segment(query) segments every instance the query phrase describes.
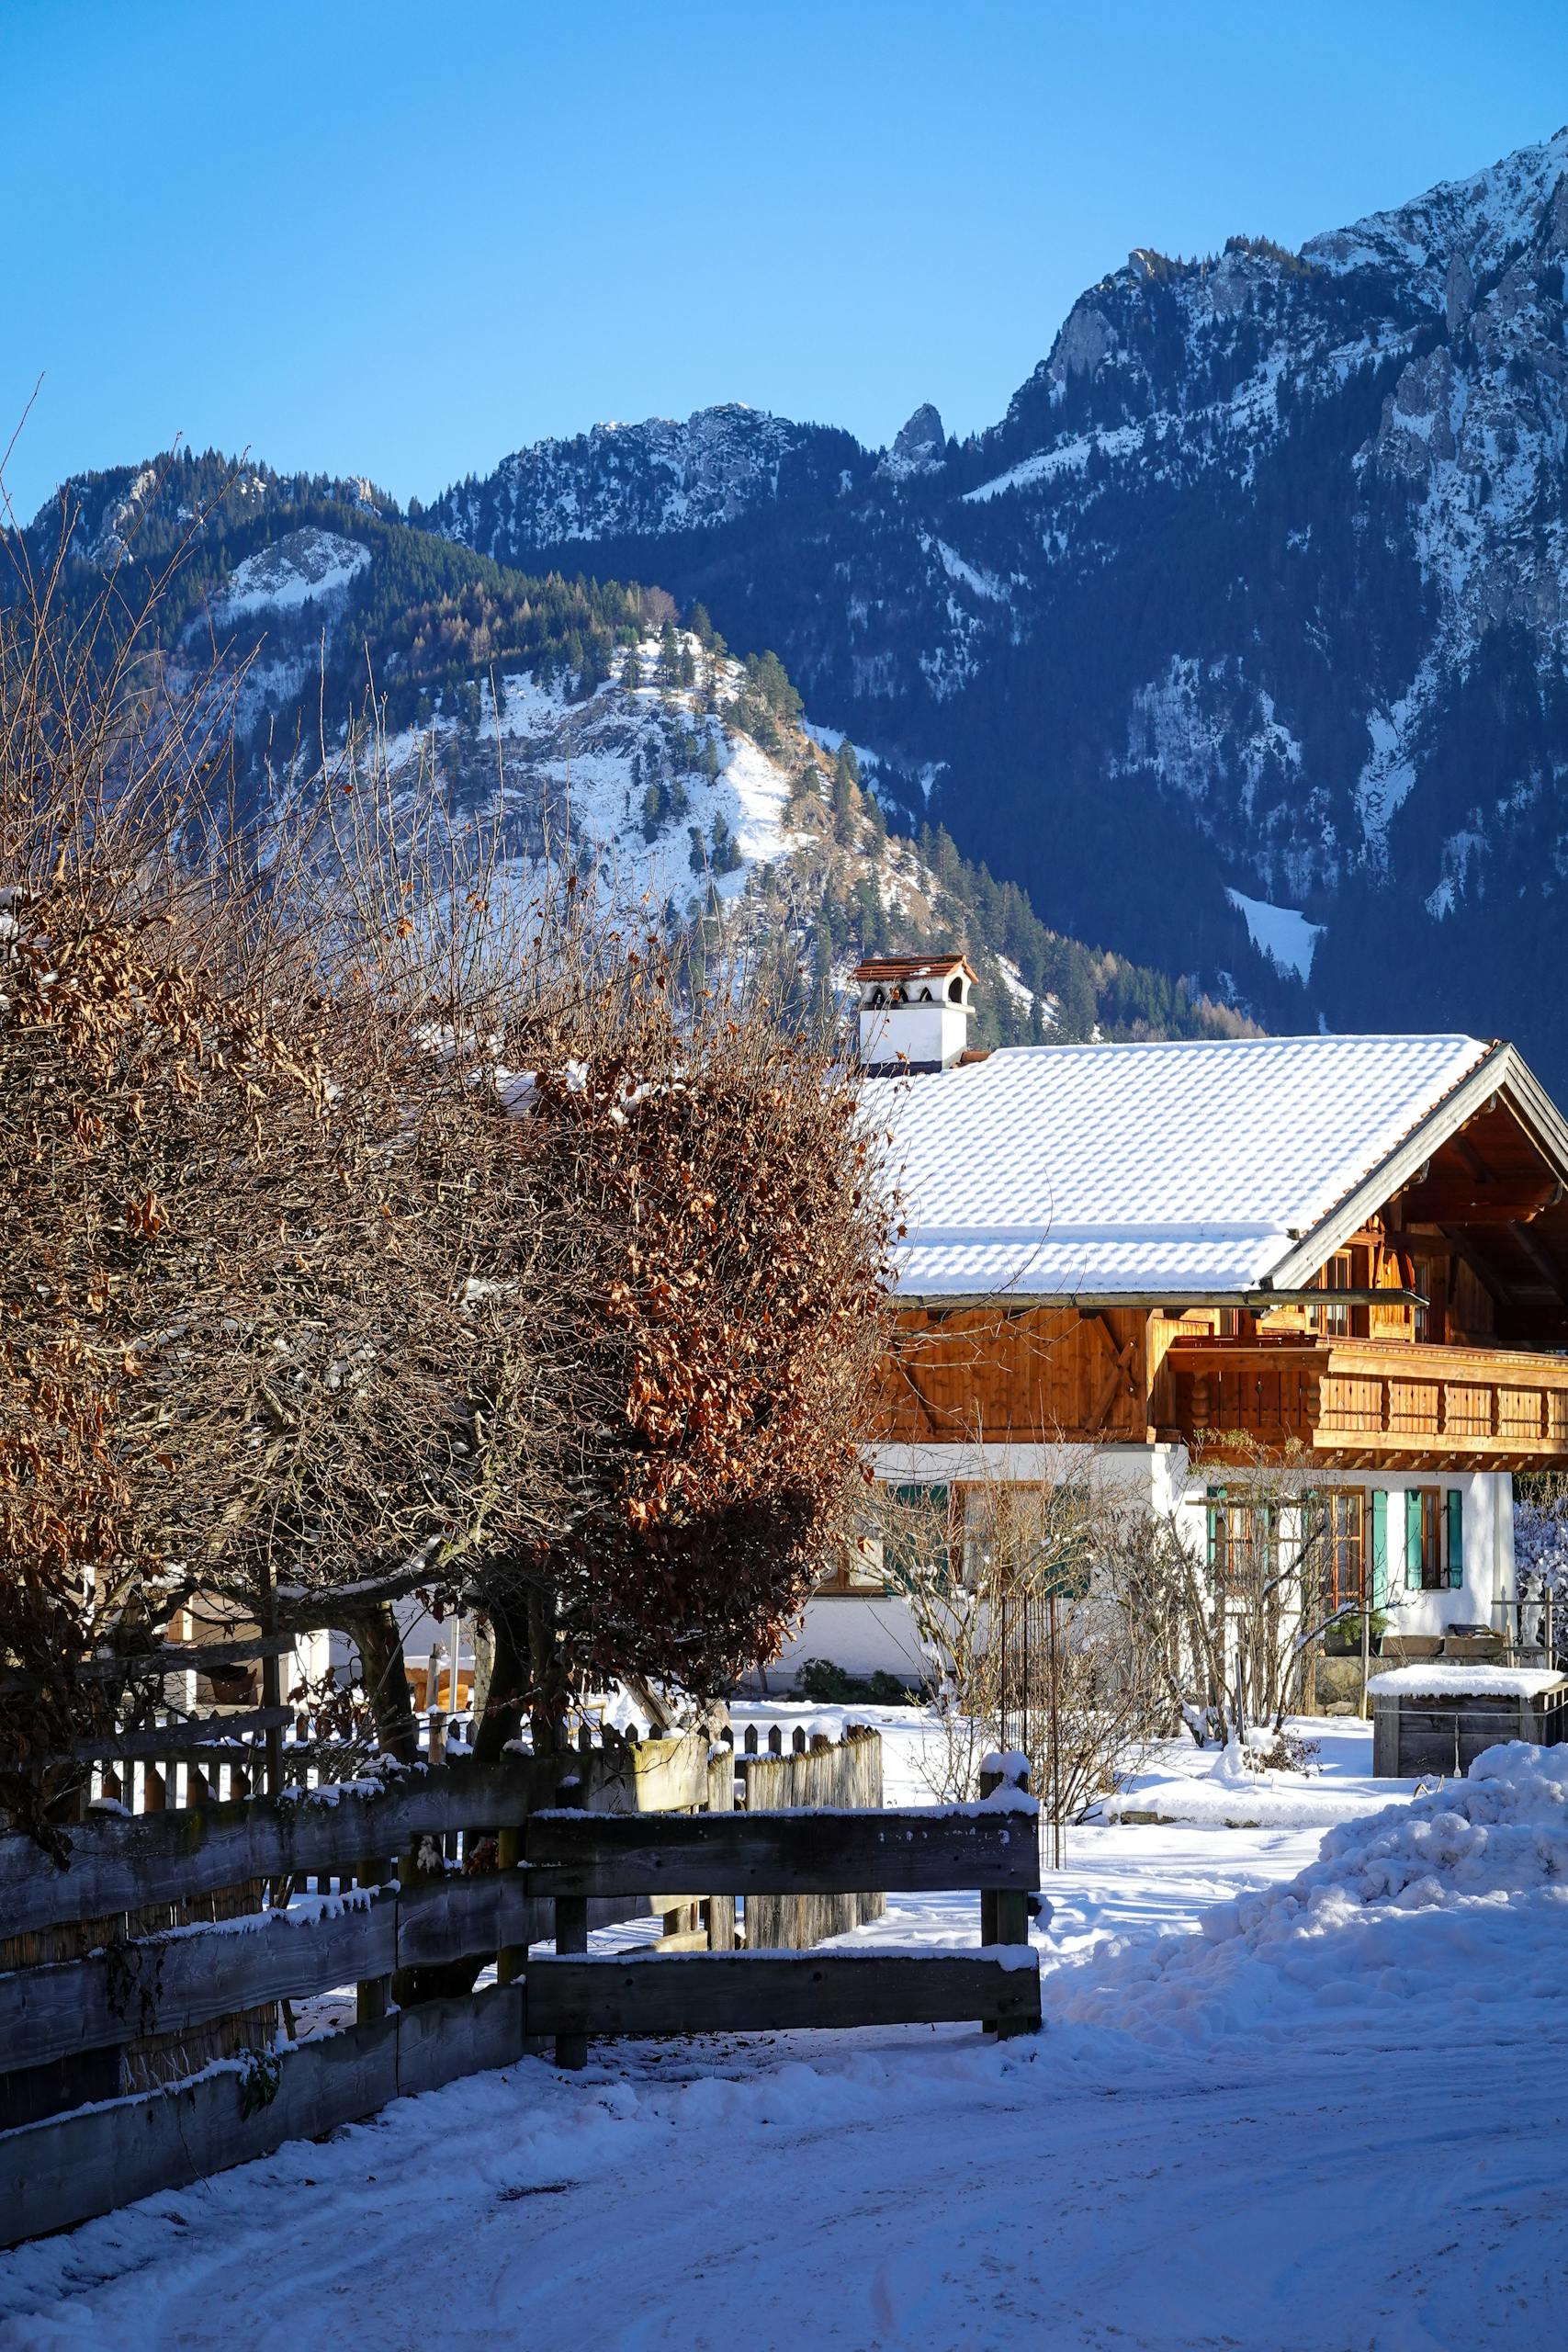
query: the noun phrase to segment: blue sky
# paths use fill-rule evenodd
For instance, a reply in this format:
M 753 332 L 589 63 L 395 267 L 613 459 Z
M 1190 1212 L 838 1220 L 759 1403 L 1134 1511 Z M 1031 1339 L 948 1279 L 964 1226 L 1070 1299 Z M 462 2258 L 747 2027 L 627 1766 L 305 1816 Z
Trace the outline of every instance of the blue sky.
M 291 467 L 367 473 L 400 496 L 423 495 L 536 437 L 736 398 L 884 440 L 927 398 L 961 434 L 999 416 L 1079 292 L 1137 244 L 1201 253 L 1239 229 L 1294 243 L 1547 135 L 1568 117 L 1568 8 L 1530 0 L 1315 0 L 1308 6 L 929 0 L 683 0 L 683 4 L 365 0 L 5 0 L 0 11 L 0 180 L 9 265 L 0 283 L 0 448 L 42 374 L 43 386 L 6 473 L 24 515 L 70 470 L 134 459 L 184 437 Z

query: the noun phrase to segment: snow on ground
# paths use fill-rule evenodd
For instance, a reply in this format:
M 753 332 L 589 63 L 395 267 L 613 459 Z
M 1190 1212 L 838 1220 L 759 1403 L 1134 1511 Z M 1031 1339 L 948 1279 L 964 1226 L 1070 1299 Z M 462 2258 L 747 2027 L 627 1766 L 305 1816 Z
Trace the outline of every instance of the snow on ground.
M 1416 1781 L 1372 1779 L 1367 1725 L 1352 1720 L 1325 1719 L 1297 1728 L 1319 1751 L 1308 1771 L 1249 1770 L 1235 1751 L 1199 1750 L 1189 1738 L 1163 1743 L 1105 1805 L 1107 1818 L 1136 1820 L 1148 1817 L 1215 1826 L 1323 1829 L 1385 1808 L 1393 1795 L 1414 1795 Z
M 1309 978 L 1315 949 L 1325 927 L 1311 922 L 1302 912 L 1247 896 L 1229 887 L 1225 894 L 1234 907 L 1244 916 L 1253 945 L 1284 971 L 1293 971 L 1304 981 Z
M 790 858 L 812 838 L 788 825 L 791 775 L 748 736 L 702 711 L 693 690 L 604 682 L 582 702 L 522 671 L 502 677 L 499 718 L 491 687 L 482 687 L 474 755 L 480 770 L 503 770 L 504 791 L 486 807 L 525 818 L 524 838 L 547 835 L 558 855 L 569 842 L 591 856 L 615 902 L 687 905 L 713 886 L 722 900 L 738 899 L 758 868 Z M 393 775 L 412 776 L 424 763 L 448 756 L 459 732 L 456 721 L 445 712 L 429 726 L 399 732 L 384 747 Z M 671 775 L 667 720 L 715 745 L 718 774 L 711 780 L 696 771 Z M 633 771 L 634 754 L 653 762 L 666 790 L 679 786 L 680 809 L 667 807 L 650 841 L 644 831 L 644 778 Z M 536 849 L 509 840 L 505 862 L 509 885 L 525 905 L 537 886 Z M 740 863 L 710 877 L 705 860 L 715 847 L 715 824 L 734 842 Z M 650 637 L 638 648 L 645 675 L 654 674 L 660 641 Z M 743 673 L 730 662 L 722 680 L 728 698 L 739 692 Z M 694 865 L 694 830 L 703 844 Z
M 1105 429 L 1066 439 L 1025 459 L 1001 474 L 964 493 L 964 503 L 986 503 L 998 496 L 1051 480 L 1064 472 L 1086 470 L 1091 452 L 1105 458 L 1121 458 L 1142 447 L 1145 435 L 1142 424 Z
M 0 2258 L 0 2344 L 9 2352 L 197 2346 L 295 2352 L 356 2335 L 395 2352 L 439 2342 L 648 2351 L 665 2346 L 1043 2347 L 1043 2352 L 1422 2352 L 1565 2340 L 1568 2298 L 1557 2254 L 1565 2173 L 1557 2085 L 1568 2047 L 1568 1751 L 1496 1750 L 1467 1781 L 1319 1833 L 1113 1825 L 1074 1831 L 1043 1932 L 1045 2032 L 998 2046 L 966 2027 L 604 2045 L 576 2077 L 531 2060 L 389 2108 L 381 2117 Z M 921 1796 L 922 1719 L 911 1710 L 766 1709 L 789 1723 L 873 1717 L 885 1726 L 889 1800 Z M 977 1897 L 900 1901 L 853 1942 L 977 1939 Z M 1365 1776 L 1366 1727 L 1335 1725 L 1325 1781 Z

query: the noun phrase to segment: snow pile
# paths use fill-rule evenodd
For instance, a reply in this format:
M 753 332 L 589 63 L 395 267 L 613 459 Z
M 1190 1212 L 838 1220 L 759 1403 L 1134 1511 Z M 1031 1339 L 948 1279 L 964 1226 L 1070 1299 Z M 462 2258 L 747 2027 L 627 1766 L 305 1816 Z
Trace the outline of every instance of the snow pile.
M 1325 1829 L 1386 1811 L 1398 1784 L 1360 1772 L 1348 1772 L 1337 1757 L 1326 1774 L 1315 1760 L 1297 1769 L 1265 1767 L 1260 1753 L 1272 1736 L 1254 1731 L 1245 1746 L 1234 1740 L 1217 1754 L 1172 1741 L 1101 1804 L 1106 1821 L 1181 1823 L 1213 1828 Z M 1319 1726 L 1313 1725 L 1313 1746 L 1319 1745 Z M 1415 1781 L 1403 1784 L 1413 1794 Z
M 1384 2043 L 1452 2023 L 1455 1981 L 1463 1982 L 1470 2003 L 1502 1997 L 1510 1981 L 1550 2001 L 1568 1999 L 1561 1957 L 1568 1925 L 1568 1751 L 1512 1743 L 1484 1752 L 1464 1781 L 1328 1833 L 1318 1860 L 1286 1884 L 1240 1895 L 1204 1918 L 1201 1937 L 1165 1938 L 1136 1949 L 1112 1948 L 1099 1965 L 1063 1969 L 1046 1979 L 1048 2007 L 1058 2019 L 1122 2029 L 1153 2044 L 1287 2040 L 1325 2011 L 1345 2013 L 1346 2030 Z

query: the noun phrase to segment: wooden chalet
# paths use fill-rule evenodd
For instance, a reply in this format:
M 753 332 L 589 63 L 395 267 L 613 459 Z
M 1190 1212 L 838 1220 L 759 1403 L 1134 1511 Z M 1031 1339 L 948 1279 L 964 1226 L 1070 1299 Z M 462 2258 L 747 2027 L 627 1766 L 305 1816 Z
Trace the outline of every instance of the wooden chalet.
M 1402 1596 L 1405 1630 L 1498 1623 L 1513 1600 L 1512 1474 L 1568 1465 L 1568 1125 L 1511 1046 L 1459 1036 L 1314 1036 L 967 1051 L 962 1013 L 933 1068 L 925 1027 L 902 1062 L 889 958 L 861 968 L 868 1101 L 902 1197 L 896 1344 L 886 1363 L 873 1430 L 878 1475 L 903 1484 L 1052 1476 L 1066 1450 L 1091 1446 L 1158 1506 L 1183 1495 L 1214 1512 L 1224 1467 L 1263 1450 L 1314 1465 L 1333 1500 L 1337 1558 L 1351 1589 L 1375 1562 Z M 816 1605 L 802 1646 L 832 1656 L 835 1629 Z M 942 989 L 968 969 L 932 958 L 911 967 Z

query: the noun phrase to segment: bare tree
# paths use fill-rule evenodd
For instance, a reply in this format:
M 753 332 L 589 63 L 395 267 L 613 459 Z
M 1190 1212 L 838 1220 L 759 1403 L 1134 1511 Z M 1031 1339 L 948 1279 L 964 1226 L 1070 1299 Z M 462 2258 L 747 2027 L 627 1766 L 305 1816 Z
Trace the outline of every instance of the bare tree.
M 931 1659 L 942 1739 L 933 1777 L 940 1794 L 973 1796 L 983 1755 L 995 1747 L 1025 1753 L 1059 1864 L 1065 1831 L 1135 1769 L 1147 1743 L 1157 1702 L 1145 1626 L 1124 1604 L 1107 1565 L 1120 1534 L 1122 1508 L 1093 1449 L 1067 1450 L 1061 1476 L 1024 1484 L 995 1477 L 976 1448 L 979 1475 L 958 1494 L 931 1499 L 917 1489 L 889 1489 L 883 1505 L 883 1545 L 893 1576 L 913 1606 L 922 1645 Z
M 418 1590 L 488 1611 L 495 1644 L 484 1734 L 498 1745 L 527 1707 L 542 1731 L 584 1681 L 640 1670 L 705 1696 L 778 1640 L 860 1491 L 855 1433 L 880 1329 L 885 1221 L 848 1072 L 735 975 L 694 984 L 652 940 L 588 906 L 570 875 L 522 908 L 497 889 L 492 840 L 452 838 L 438 805 L 393 780 L 374 734 L 358 735 L 265 826 L 238 820 L 215 674 L 175 687 L 135 632 L 72 634 L 43 585 L 0 626 L 0 1171 L 10 1214 L 0 1285 L 0 1663 L 28 1685 L 27 1723 L 11 1711 L 9 1804 L 38 1821 L 71 1782 L 39 1766 L 104 1713 L 103 1683 L 75 1670 L 107 1642 L 151 1661 L 130 1709 L 161 1697 L 152 1662 L 171 1613 L 197 1600 L 262 1623 L 351 1630 L 387 1747 L 411 1754 L 414 1736 L 392 1604 Z
M 1330 1623 L 1365 1611 L 1355 1600 L 1341 1605 L 1326 1591 L 1327 1512 L 1317 1474 L 1298 1449 L 1274 1453 L 1240 1432 L 1200 1451 L 1192 1466 L 1207 1486 L 1201 1537 L 1194 1541 L 1194 1514 L 1182 1505 L 1168 1514 L 1126 1513 L 1106 1558 L 1112 1581 L 1127 1612 L 1146 1628 L 1149 1658 L 1171 1717 L 1184 1723 L 1197 1742 L 1244 1745 L 1255 1730 L 1280 1735 L 1287 1713 L 1302 1704 L 1312 1660 Z

